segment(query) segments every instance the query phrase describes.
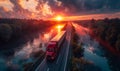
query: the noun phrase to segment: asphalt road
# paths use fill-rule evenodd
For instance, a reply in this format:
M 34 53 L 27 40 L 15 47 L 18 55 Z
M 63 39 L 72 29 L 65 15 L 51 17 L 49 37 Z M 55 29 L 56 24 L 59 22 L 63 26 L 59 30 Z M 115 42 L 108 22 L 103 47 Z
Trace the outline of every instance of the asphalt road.
M 67 67 L 68 59 L 69 55 L 68 57 L 70 48 L 71 32 L 72 26 L 70 22 L 68 24 L 67 22 L 66 33 L 66 39 L 63 44 L 60 51 L 58 56 L 54 62 L 47 62 L 45 57 L 43 60 L 36 69 L 35 71 L 67 71 Z

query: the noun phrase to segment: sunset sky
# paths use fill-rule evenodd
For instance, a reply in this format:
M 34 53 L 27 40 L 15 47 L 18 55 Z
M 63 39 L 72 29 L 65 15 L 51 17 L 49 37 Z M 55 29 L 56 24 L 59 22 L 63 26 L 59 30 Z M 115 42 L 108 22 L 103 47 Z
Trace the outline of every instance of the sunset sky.
M 30 19 L 28 18 L 32 19 L 30 18 L 37 19 L 48 19 L 53 17 L 57 15 L 61 15 L 70 20 L 79 20 L 95 18 L 95 19 L 99 19 L 107 17 L 111 18 L 120 17 L 120 0 L 0 0 L 0 18 L 25 18 Z

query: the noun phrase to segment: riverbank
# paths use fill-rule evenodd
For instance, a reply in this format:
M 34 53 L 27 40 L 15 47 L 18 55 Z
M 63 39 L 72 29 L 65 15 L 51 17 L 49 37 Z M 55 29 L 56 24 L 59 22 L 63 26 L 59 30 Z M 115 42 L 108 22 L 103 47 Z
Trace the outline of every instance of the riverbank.
M 93 31 L 89 31 L 89 35 L 94 39 L 97 41 L 108 50 L 114 55 L 120 57 L 120 52 L 114 49 L 115 48 L 108 43 L 108 42 L 101 39 L 94 34 Z

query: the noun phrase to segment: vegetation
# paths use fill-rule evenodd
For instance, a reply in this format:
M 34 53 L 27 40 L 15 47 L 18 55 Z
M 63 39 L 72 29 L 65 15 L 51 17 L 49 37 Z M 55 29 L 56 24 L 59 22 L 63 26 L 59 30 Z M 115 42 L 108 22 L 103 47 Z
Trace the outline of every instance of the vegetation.
M 117 18 L 111 19 L 106 18 L 102 20 L 96 20 L 94 19 L 90 20 L 78 21 L 74 21 L 78 23 L 82 26 L 86 27 L 90 29 L 91 32 L 92 30 L 92 35 L 93 35 L 103 41 L 104 44 L 106 44 L 106 43 L 110 45 L 109 49 L 110 48 L 111 48 L 119 52 L 115 52 L 117 53 L 120 52 L 120 27 L 119 29 L 120 23 L 120 19 Z M 106 51 L 105 56 L 108 60 L 109 65 L 111 69 L 111 70 L 115 71 L 119 71 L 120 69 L 119 70 L 120 66 L 120 63 L 119 59 L 120 60 L 118 56 L 117 57 L 113 55 L 113 53 Z M 91 70 L 91 71 L 95 71 L 94 70 Z M 99 67 L 98 69 L 100 70 Z M 79 70 L 74 70 L 77 71 Z M 97 71 L 99 70 L 95 70 L 96 71 Z M 88 63 L 87 65 L 89 65 Z
M 108 42 L 111 46 L 115 47 L 116 50 L 120 51 L 120 43 L 119 45 L 120 41 L 120 27 L 119 29 L 120 24 L 120 20 L 116 18 L 117 19 L 107 19 L 107 18 L 103 20 L 94 21 L 94 22 L 91 26 L 91 28 L 94 32 L 94 34 L 103 40 Z
M 0 19 L 0 45 L 1 43 L 12 42 L 10 41 L 15 40 L 22 37 L 27 34 L 32 34 L 43 30 L 51 26 L 52 25 L 54 25 L 52 24 L 56 22 L 54 22 L 52 23 L 48 21 L 36 20 L 34 20 L 30 19 L 32 20 L 22 19 Z
M 71 65 L 72 63 L 71 68 L 70 70 L 73 71 L 85 71 L 85 66 L 88 64 L 92 64 L 92 63 L 88 61 L 83 58 L 83 54 L 84 50 L 82 46 L 82 43 L 79 42 L 79 36 L 75 33 L 75 29 L 74 29 L 72 41 L 72 55 L 73 55 L 71 59 Z M 79 43 L 80 43 L 80 44 L 79 45 Z
M 10 25 L 6 24 L 0 24 L 0 39 L 6 41 L 7 41 L 11 38 L 13 31 L 12 33 L 12 29 Z
M 94 20 L 96 19 L 81 21 L 76 21 L 76 22 L 81 24 L 79 25 L 83 25 L 82 26 L 90 28 L 93 32 L 93 34 L 104 41 L 108 42 L 112 47 L 118 51 L 120 51 L 120 19 L 117 18 L 111 19 L 106 18 L 102 20 Z

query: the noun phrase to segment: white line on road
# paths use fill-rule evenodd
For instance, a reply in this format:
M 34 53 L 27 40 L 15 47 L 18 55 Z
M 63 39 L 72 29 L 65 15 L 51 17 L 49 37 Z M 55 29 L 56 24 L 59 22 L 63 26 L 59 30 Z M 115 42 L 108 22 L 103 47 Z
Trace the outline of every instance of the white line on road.
M 68 55 L 70 44 L 70 38 L 67 46 L 68 46 L 67 49 L 68 47 L 67 54 L 65 62 L 64 71 L 66 71 L 66 67 L 67 63 Z M 69 38 L 71 35 L 70 33 Z
M 67 54 L 65 62 L 64 71 L 66 71 L 67 60 L 68 56 L 68 52 L 70 43 L 69 42 L 68 47 Z
M 45 64 L 45 58 L 44 58 L 40 65 L 39 65 L 35 71 L 38 71 L 40 67 L 44 62 Z
M 47 71 L 49 71 L 49 68 L 47 68 Z
M 57 65 L 60 58 L 61 55 L 59 55 L 56 63 Z

